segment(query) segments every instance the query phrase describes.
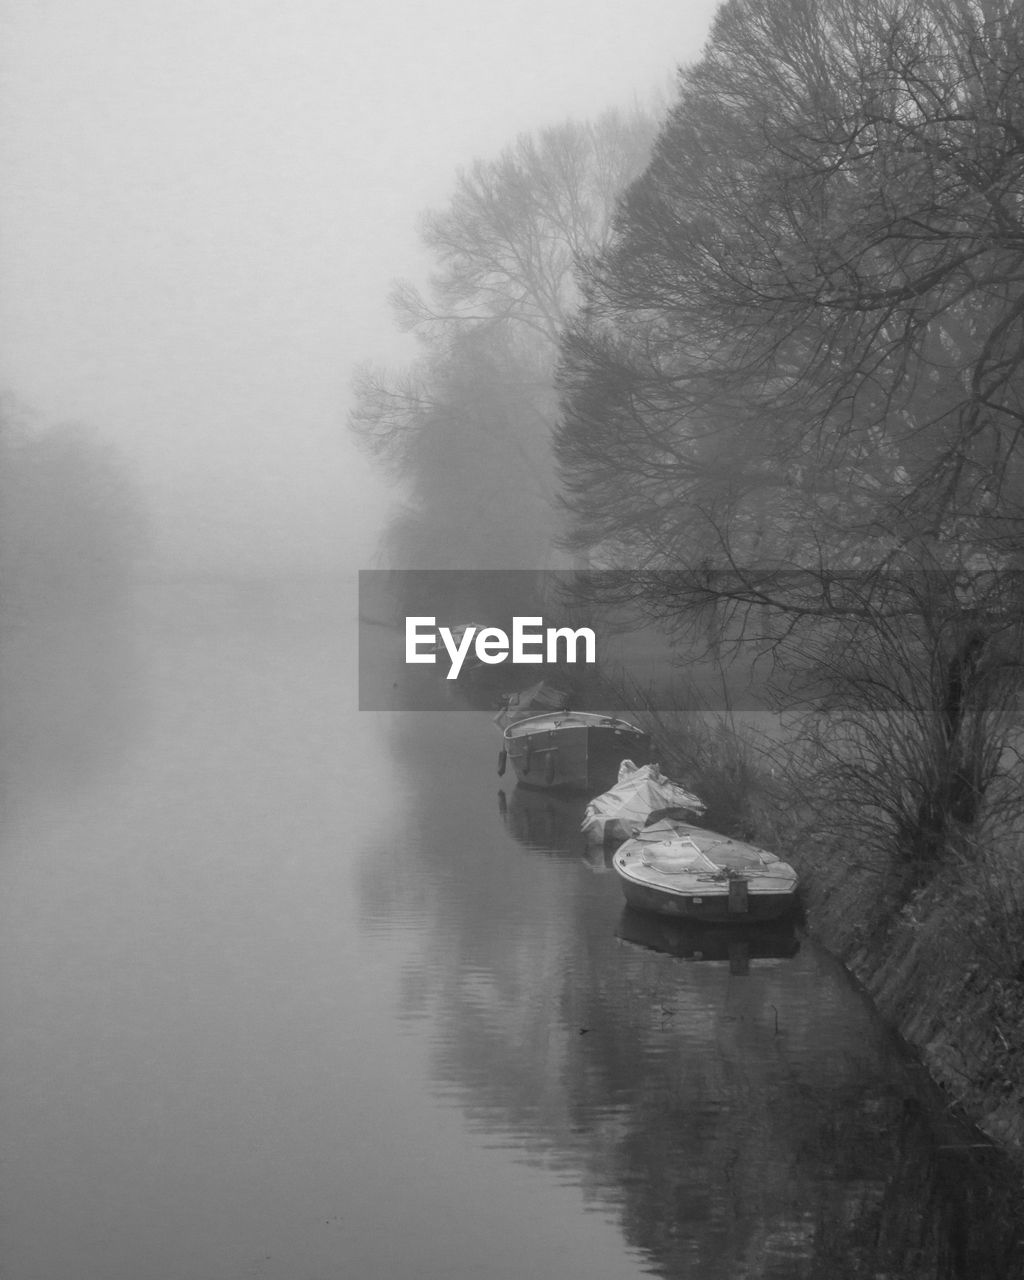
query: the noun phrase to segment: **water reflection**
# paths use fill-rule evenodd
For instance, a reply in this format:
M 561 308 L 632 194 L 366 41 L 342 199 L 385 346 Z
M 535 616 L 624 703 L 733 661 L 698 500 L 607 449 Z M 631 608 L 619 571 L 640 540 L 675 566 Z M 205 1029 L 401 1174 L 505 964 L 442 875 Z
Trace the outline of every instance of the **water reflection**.
M 154 595 L 146 606 L 144 661 L 136 671 L 131 640 L 84 646 L 40 670 L 30 689 L 53 689 L 51 706 L 24 701 L 26 744 L 67 729 L 59 751 L 34 756 L 43 784 L 25 779 L 18 819 L 4 831 L 0 995 L 3 1020 L 5 1276 L 204 1277 L 360 1276 L 591 1280 L 771 1277 L 775 1279 L 1012 1277 L 1018 1185 L 993 1151 L 951 1119 L 836 965 L 807 940 L 746 941 L 746 966 L 710 957 L 721 940 L 665 933 L 662 921 L 629 922 L 615 877 L 590 874 L 577 843 L 581 800 L 509 791 L 504 819 L 495 803 L 498 736 L 487 711 L 361 715 L 351 709 L 350 592 L 241 588 L 226 597 L 214 587 Z
M 975 1177 L 979 1163 L 973 1130 L 957 1128 L 953 1138 L 942 1106 L 835 962 L 784 924 L 747 932 L 700 932 L 625 912 L 614 877 L 586 875 L 578 823 L 586 801 L 517 788 L 494 805 L 493 783 L 480 760 L 491 742 L 487 721 L 429 716 L 396 727 L 391 743 L 400 772 L 414 789 L 419 828 L 407 841 L 411 872 L 425 887 L 431 910 L 419 920 L 419 948 L 408 969 L 403 1016 L 429 1034 L 437 1093 L 490 1140 L 582 1187 L 591 1206 L 618 1222 L 626 1242 L 646 1259 L 646 1270 L 665 1277 L 849 1278 L 1007 1276 L 1015 1274 L 1016 1210 L 1003 1188 L 1019 1183 Z M 509 859 L 502 839 L 551 856 Z M 966 1175 L 976 1179 L 969 1209 L 954 1187 Z M 721 962 L 679 964 L 699 956 Z
M 528 850 L 572 858 L 585 858 L 594 852 L 579 826 L 590 797 L 562 794 L 516 785 L 509 796 L 503 789 L 498 791 L 498 810 L 509 833 Z M 604 866 L 603 852 L 599 861 Z
M 751 960 L 790 959 L 801 949 L 794 919 L 744 924 L 713 924 L 675 919 L 638 911 L 627 906 L 623 908 L 615 934 L 621 941 L 682 959 L 706 962 L 728 962 L 732 973 L 747 973 Z
M 65 795 L 84 785 L 121 755 L 141 712 L 138 682 L 139 662 L 131 602 L 119 601 L 105 609 L 51 605 L 5 619 L 0 635 L 0 794 L 5 815 L 37 794 Z

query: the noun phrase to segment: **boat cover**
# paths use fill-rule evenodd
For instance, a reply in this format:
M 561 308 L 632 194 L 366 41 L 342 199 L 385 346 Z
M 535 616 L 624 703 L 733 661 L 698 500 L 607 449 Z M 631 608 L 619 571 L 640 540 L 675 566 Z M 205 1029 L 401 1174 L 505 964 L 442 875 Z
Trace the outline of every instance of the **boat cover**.
M 643 847 L 640 857 L 641 864 L 664 874 L 671 875 L 703 873 L 712 875 L 721 874 L 721 868 L 705 855 L 693 841 L 685 837 L 678 837 L 670 840 L 661 840 Z
M 591 801 L 587 808 L 580 828 L 594 839 L 600 840 L 604 838 L 607 823 L 617 820 L 624 834 L 635 827 L 642 827 L 653 814 L 669 810 L 683 810 L 696 814 L 704 813 L 705 805 L 696 795 L 662 775 L 656 764 L 638 766 L 629 759 L 621 761 L 616 785 Z
M 685 823 L 678 823 L 670 818 L 663 818 L 636 832 L 634 839 L 651 848 L 690 844 L 699 849 L 704 857 L 718 870 L 729 870 L 746 873 L 772 868 L 772 873 L 780 867 L 788 867 L 775 854 L 715 832 L 695 828 Z
M 556 688 L 543 680 L 525 689 L 508 695 L 504 705 L 494 718 L 494 723 L 503 729 L 509 724 L 520 719 L 547 711 L 568 710 L 570 694 Z

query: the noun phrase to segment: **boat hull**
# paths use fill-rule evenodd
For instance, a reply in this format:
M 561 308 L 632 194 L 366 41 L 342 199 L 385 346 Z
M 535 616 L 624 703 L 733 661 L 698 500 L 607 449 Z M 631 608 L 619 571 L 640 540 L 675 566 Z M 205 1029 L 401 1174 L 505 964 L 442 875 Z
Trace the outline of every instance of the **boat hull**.
M 634 909 L 677 919 L 733 923 L 779 919 L 796 910 L 798 878 L 793 868 L 775 855 L 751 845 L 686 823 L 663 821 L 648 827 L 620 847 L 611 860 L 627 904 Z
M 729 922 L 778 920 L 795 911 L 796 900 L 795 892 L 778 893 L 748 892 L 744 906 L 732 906 L 727 893 L 711 895 L 706 891 L 699 892 L 671 891 L 630 881 L 619 874 L 626 903 L 634 909 L 676 919 L 722 923 Z
M 579 712 L 562 717 L 556 715 L 533 717 L 509 726 L 503 735 L 507 757 L 518 781 L 523 786 L 570 790 L 600 791 L 608 788 L 617 779 L 620 763 L 627 758 L 646 764 L 651 754 L 650 736 L 635 726 L 611 717 L 589 716 L 584 720 Z

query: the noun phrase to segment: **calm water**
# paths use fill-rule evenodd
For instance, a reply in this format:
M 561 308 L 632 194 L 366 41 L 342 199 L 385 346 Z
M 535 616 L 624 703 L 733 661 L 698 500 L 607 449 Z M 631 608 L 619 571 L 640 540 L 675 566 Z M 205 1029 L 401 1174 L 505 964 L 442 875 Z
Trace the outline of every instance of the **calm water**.
M 632 1277 L 995 1277 L 1019 1274 L 999 1197 L 1014 1197 L 994 1155 L 932 1106 L 921 1072 L 903 1058 L 834 962 L 794 930 L 685 932 L 628 914 L 603 857 L 588 855 L 575 833 L 581 806 L 523 793 L 496 775 L 498 736 L 486 712 L 359 713 L 355 708 L 354 592 L 347 587 L 152 589 L 132 624 L 56 623 L 8 644 L 0 903 L 0 1276 L 5 1280 L 522 1280 L 628 1280 Z

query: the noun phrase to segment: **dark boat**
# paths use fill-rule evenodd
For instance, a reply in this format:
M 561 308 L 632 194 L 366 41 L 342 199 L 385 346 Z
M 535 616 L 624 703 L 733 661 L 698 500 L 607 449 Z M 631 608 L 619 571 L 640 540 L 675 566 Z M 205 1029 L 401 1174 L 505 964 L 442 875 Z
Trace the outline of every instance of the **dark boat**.
M 617 781 L 619 767 L 625 758 L 643 764 L 650 760 L 651 744 L 649 735 L 635 725 L 616 717 L 581 711 L 555 711 L 519 720 L 506 726 L 503 735 L 504 748 L 498 771 L 503 771 L 505 759 L 511 764 L 520 783 L 529 786 L 593 792 L 605 790 Z

